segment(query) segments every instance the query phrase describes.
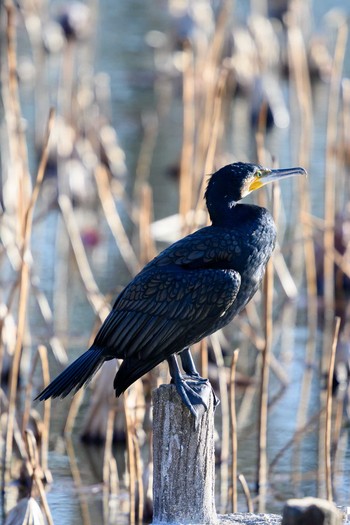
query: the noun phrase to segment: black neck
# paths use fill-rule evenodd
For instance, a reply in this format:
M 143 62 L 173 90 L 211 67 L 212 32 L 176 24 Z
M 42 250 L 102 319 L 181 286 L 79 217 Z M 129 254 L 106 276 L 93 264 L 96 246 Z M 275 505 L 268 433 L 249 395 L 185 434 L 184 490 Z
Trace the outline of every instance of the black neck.
M 243 204 L 238 203 L 234 205 L 223 204 L 219 207 L 215 207 L 215 209 L 211 211 L 210 216 L 213 226 L 220 227 L 237 227 L 241 224 L 243 226 L 252 220 L 255 221 L 266 211 L 265 209 L 255 205 Z

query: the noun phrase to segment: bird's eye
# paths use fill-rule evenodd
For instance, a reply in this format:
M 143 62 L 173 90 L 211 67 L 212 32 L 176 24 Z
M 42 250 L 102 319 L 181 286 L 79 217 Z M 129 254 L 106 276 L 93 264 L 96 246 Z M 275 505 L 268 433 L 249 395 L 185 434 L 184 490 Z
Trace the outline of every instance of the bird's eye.
M 272 171 L 268 169 L 258 169 L 254 174 L 255 178 L 259 178 L 263 177 L 267 175 Z

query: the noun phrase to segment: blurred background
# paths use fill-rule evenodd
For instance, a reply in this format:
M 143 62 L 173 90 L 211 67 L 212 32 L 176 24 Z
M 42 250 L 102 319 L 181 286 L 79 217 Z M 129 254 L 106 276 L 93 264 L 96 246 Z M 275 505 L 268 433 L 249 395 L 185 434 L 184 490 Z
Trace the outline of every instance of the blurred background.
M 349 376 L 350 211 L 349 190 L 350 138 L 350 47 L 348 38 L 349 8 L 347 0 L 213 0 L 97 1 L 77 2 L 8 0 L 0 6 L 1 50 L 0 325 L 2 508 L 0 523 L 18 523 L 22 511 L 43 512 L 47 523 L 150 523 L 152 514 L 152 388 L 169 379 L 165 364 L 148 374 L 117 401 L 112 393 L 116 363 L 106 364 L 87 390 L 67 399 L 33 405 L 31 401 L 47 382 L 86 349 L 120 291 L 148 260 L 170 243 L 208 222 L 203 197 L 208 175 L 225 164 L 237 161 L 258 162 L 267 166 L 304 166 L 310 175 L 306 180 L 289 180 L 250 198 L 273 211 L 278 228 L 278 245 L 264 286 L 243 314 L 223 331 L 193 349 L 202 375 L 209 377 L 222 403 L 216 411 L 217 510 L 221 513 L 250 510 L 279 513 L 288 497 L 317 496 L 333 499 L 338 506 L 348 506 L 350 489 L 348 380 Z M 32 505 L 31 495 L 41 503 L 41 511 Z M 231 356 L 239 348 L 237 366 Z

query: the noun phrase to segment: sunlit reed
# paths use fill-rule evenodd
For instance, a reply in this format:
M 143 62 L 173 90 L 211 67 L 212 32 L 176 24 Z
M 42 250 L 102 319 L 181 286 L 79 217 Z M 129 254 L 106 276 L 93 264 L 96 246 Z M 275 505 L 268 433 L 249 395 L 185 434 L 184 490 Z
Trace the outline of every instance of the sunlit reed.
M 336 321 L 329 365 L 328 370 L 327 387 L 326 410 L 325 435 L 325 462 L 326 484 L 326 493 L 328 501 L 333 501 L 332 477 L 331 464 L 331 438 L 332 416 L 332 389 L 334 373 L 335 359 L 339 333 L 340 323 L 340 318 L 338 317 Z
M 237 426 L 236 409 L 235 405 L 236 401 L 235 390 L 236 370 L 237 362 L 239 354 L 239 350 L 237 348 L 233 353 L 230 374 L 230 405 L 231 427 L 232 456 L 231 459 L 232 465 L 231 469 L 232 491 L 232 512 L 236 513 L 238 509 L 237 502 Z M 246 483 L 244 488 L 247 488 Z

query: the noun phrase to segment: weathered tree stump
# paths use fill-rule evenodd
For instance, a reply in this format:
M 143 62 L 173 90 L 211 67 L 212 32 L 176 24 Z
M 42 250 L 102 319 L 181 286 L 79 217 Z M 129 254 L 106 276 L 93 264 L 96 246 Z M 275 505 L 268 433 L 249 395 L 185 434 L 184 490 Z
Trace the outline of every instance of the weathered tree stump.
M 153 491 L 154 505 L 153 524 L 204 524 L 209 525 L 217 523 L 217 516 L 215 506 L 215 477 L 214 438 L 214 418 L 213 397 L 210 385 L 205 386 L 209 407 L 199 418 L 197 426 L 194 418 L 186 407 L 182 403 L 174 385 L 162 385 L 153 392 L 153 456 L 154 470 Z

